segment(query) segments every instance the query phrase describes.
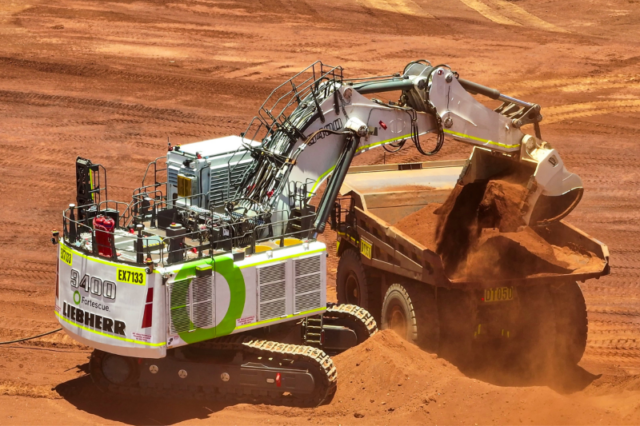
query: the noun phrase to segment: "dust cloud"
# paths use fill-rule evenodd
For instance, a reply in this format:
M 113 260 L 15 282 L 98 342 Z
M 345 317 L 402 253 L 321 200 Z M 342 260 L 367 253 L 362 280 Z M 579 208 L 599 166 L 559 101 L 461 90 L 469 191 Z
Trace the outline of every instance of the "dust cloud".
M 583 265 L 602 266 L 596 256 L 578 247 L 558 247 L 551 244 L 540 235 L 539 230 L 525 225 L 520 206 L 526 194 L 526 189 L 520 182 L 507 178 L 475 182 L 465 185 L 457 185 L 442 205 L 433 203 L 399 221 L 395 227 L 440 255 L 447 275 L 452 279 L 461 280 L 517 279 L 542 274 L 566 274 L 584 267 Z

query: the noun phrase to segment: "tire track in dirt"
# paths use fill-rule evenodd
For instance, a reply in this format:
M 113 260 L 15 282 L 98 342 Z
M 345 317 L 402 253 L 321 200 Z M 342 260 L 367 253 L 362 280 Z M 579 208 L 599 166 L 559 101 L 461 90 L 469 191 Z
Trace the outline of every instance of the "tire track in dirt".
M 218 124 L 211 122 L 216 118 L 204 116 L 194 113 L 189 113 L 176 109 L 160 108 L 148 106 L 141 104 L 132 104 L 102 100 L 93 98 L 85 98 L 61 95 L 49 95 L 41 93 L 0 90 L 0 101 L 5 102 L 25 104 L 35 106 L 62 106 L 69 108 L 85 109 L 88 107 L 108 111 L 123 111 L 130 116 L 138 116 L 148 118 L 154 118 L 164 121 L 169 121 L 181 124 L 188 125 L 200 124 L 206 126 L 215 126 Z
M 543 20 L 527 11 L 523 8 L 511 2 L 503 0 L 488 0 L 498 11 L 523 25 L 523 26 L 554 32 L 568 33 L 568 31 L 555 25 Z
M 426 11 L 420 6 L 412 0 L 361 0 L 367 7 L 375 9 L 407 15 L 415 16 L 432 19 L 436 17 Z
M 196 91 L 202 94 L 206 93 L 213 94 L 223 93 L 234 96 L 244 96 L 248 94 L 266 97 L 269 93 L 271 86 L 267 84 L 257 84 L 252 81 L 234 80 L 234 85 L 229 85 L 227 79 L 222 79 L 209 76 L 196 77 L 192 75 L 183 75 L 155 69 L 151 72 L 145 72 L 145 67 L 140 65 L 140 72 L 125 71 L 108 66 L 88 64 L 83 62 L 77 63 L 67 63 L 20 59 L 5 56 L 0 58 L 0 63 L 21 69 L 32 70 L 39 72 L 65 76 L 107 79 L 142 84 L 150 84 L 170 89 L 177 88 Z
M 486 4 L 479 0 L 459 0 L 464 4 L 470 8 L 474 10 L 486 18 L 493 22 L 503 25 L 518 26 L 522 25 L 512 20 L 490 7 Z
M 629 100 L 617 100 L 601 101 L 578 103 L 566 105 L 548 107 L 544 109 L 545 116 L 544 123 L 551 124 L 577 118 L 583 118 L 598 115 L 606 115 L 611 114 L 636 112 L 640 111 L 640 99 L 633 99 Z
M 604 75 L 593 76 L 554 78 L 539 80 L 522 80 L 516 83 L 507 83 L 502 85 L 501 90 L 504 93 L 515 97 L 550 92 L 581 93 L 587 91 L 591 91 L 613 89 L 640 89 L 640 82 L 637 75 L 629 74 L 602 74 Z

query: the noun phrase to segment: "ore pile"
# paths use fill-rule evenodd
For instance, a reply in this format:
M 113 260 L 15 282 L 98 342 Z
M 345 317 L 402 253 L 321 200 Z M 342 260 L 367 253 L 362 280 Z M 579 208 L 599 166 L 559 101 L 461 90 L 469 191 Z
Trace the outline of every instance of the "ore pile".
M 456 186 L 443 205 L 431 204 L 399 221 L 395 226 L 401 231 L 440 255 L 443 261 L 446 274 L 453 279 L 506 279 L 523 278 L 534 275 L 563 274 L 586 267 L 593 267 L 598 260 L 592 253 L 582 252 L 577 248 L 557 247 L 550 244 L 532 228 L 525 225 L 520 208 L 521 203 L 526 194 L 526 189 L 521 184 L 503 179 L 497 179 L 486 182 L 478 182 Z

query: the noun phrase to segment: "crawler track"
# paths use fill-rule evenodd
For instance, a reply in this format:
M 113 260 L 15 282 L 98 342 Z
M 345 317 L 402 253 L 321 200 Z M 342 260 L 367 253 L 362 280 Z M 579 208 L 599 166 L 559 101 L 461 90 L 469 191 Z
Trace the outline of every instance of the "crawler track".
M 377 323 L 371 314 L 366 310 L 358 306 L 349 304 L 340 304 L 338 305 L 330 305 L 323 316 L 325 323 L 332 324 L 338 324 L 347 326 L 355 331 L 358 338 L 358 344 L 372 336 L 378 331 Z
M 97 349 L 91 354 L 90 371 L 93 382 L 102 390 L 122 395 L 144 396 L 152 398 L 193 399 L 201 400 L 210 399 L 221 399 L 239 402 L 255 402 L 279 405 L 289 405 L 305 407 L 317 406 L 330 401 L 335 393 L 337 385 L 337 371 L 330 357 L 321 350 L 313 347 L 275 342 L 243 335 L 229 336 L 194 345 L 198 349 L 210 351 L 212 355 L 219 355 L 225 352 L 235 354 L 242 352 L 244 356 L 260 357 L 263 364 L 270 366 L 279 366 L 283 369 L 296 367 L 301 364 L 305 365 L 313 376 L 317 386 L 311 394 L 300 394 L 286 395 L 282 392 L 258 390 L 236 386 L 225 386 L 223 382 L 212 381 L 211 386 L 193 386 L 187 385 L 178 387 L 161 385 L 152 386 L 138 381 L 139 371 L 135 371 L 127 380 L 120 384 L 114 384 L 107 379 L 102 372 L 103 361 L 108 354 Z M 139 368 L 136 359 L 126 358 L 134 369 Z

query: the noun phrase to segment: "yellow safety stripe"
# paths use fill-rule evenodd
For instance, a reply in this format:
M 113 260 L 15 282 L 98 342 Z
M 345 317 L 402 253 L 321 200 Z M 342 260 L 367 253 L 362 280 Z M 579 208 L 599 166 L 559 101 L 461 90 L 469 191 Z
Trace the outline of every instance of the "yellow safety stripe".
M 125 264 L 110 262 L 99 259 L 95 257 L 91 257 L 83 254 L 77 251 L 72 249 L 61 242 L 60 243 L 61 245 L 70 249 L 73 253 L 78 255 L 86 259 L 107 265 L 116 267 L 121 268 L 129 268 L 134 269 L 136 268 Z M 238 266 L 241 269 L 256 266 L 277 261 L 284 260 L 295 257 L 303 256 L 299 253 L 297 254 L 283 257 L 279 258 L 270 259 L 256 263 L 245 265 Z M 326 251 L 326 248 L 306 252 L 303 255 L 317 253 L 319 252 Z M 179 269 L 168 271 L 164 272 L 176 272 L 185 265 L 181 264 Z M 155 270 L 152 272 L 160 274 L 162 272 Z
M 326 248 L 322 248 L 324 249 L 319 249 L 306 252 L 302 254 L 298 253 L 296 254 L 283 257 L 270 259 L 256 263 L 244 265 L 237 266 L 241 269 L 262 265 L 267 263 L 271 263 L 288 259 L 296 257 L 300 257 L 304 255 L 312 254 L 321 252 L 326 251 Z
M 145 268 L 138 268 L 131 266 L 127 264 L 111 262 L 100 259 L 96 257 L 88 256 L 72 248 L 60 241 L 61 245 L 68 248 L 75 254 L 81 257 L 91 261 L 103 264 L 110 266 L 113 266 L 121 268 L 128 268 L 132 270 L 138 270 L 142 269 L 142 271 L 146 273 Z M 154 270 L 153 273 L 161 273 L 157 270 Z
M 497 146 L 509 149 L 512 148 L 516 148 L 520 147 L 520 144 L 510 145 L 500 143 L 472 136 L 446 129 L 443 129 L 445 133 L 464 138 L 484 143 L 484 144 L 488 144 Z
M 409 138 L 412 134 L 409 134 L 405 135 L 386 140 L 377 142 L 367 145 L 360 147 L 356 150 L 356 153 L 369 148 L 387 143 L 392 142 L 397 140 Z
M 320 176 L 316 181 L 313 186 L 308 195 L 309 195 L 313 194 L 315 190 L 321 181 L 324 180 L 325 177 L 335 169 L 335 165 L 331 167 L 326 171 L 322 174 Z
M 90 182 L 90 187 L 92 191 L 96 188 L 94 188 L 93 177 L 93 172 L 90 168 L 89 172 Z M 93 201 L 95 201 L 95 195 L 93 192 L 91 195 Z
M 408 138 L 412 135 L 410 134 L 405 135 L 377 142 L 367 145 L 359 147 L 356 151 L 356 154 L 363 150 L 384 144 L 399 140 Z M 316 181 L 313 186 L 309 193 L 309 195 L 313 194 L 315 190 L 322 180 L 330 173 L 335 169 L 335 164 L 322 174 L 320 176 Z
M 154 343 L 139 341 L 131 339 L 110 335 L 94 330 L 85 327 L 63 317 L 58 312 L 54 310 L 55 315 L 60 319 L 68 323 L 81 329 L 101 336 L 136 344 L 144 345 L 146 346 L 157 347 L 166 345 L 166 342 L 158 343 Z
M 287 319 L 294 317 L 316 312 L 325 311 L 327 307 L 323 307 L 301 312 L 296 314 L 292 314 L 285 316 L 266 320 L 254 323 L 238 326 L 234 329 L 236 330 L 256 326 L 275 321 Z

